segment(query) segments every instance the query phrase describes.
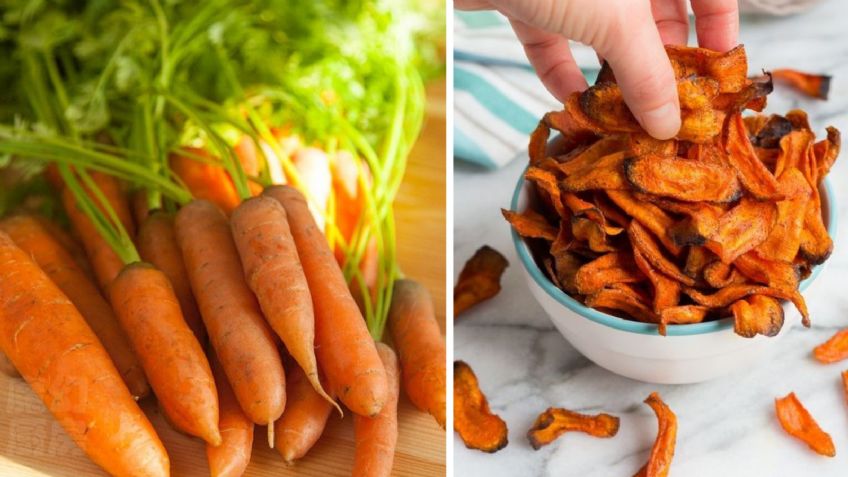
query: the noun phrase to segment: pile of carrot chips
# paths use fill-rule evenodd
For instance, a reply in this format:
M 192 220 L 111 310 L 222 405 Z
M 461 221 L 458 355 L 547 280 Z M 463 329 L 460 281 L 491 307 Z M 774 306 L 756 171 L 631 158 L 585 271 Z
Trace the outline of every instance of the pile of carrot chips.
M 532 209 L 503 212 L 518 234 L 528 239 L 536 258 L 554 284 L 584 304 L 632 320 L 657 324 L 661 335 L 669 324 L 689 324 L 734 316 L 736 333 L 745 337 L 777 335 L 784 322 L 782 299 L 793 302 L 809 326 L 806 305 L 798 290 L 799 282 L 830 255 L 833 245 L 822 216 L 821 182 L 839 155 L 840 131 L 828 127 L 827 137 L 817 141 L 804 112 L 796 109 L 783 116 L 758 114 L 743 118 L 743 110 L 762 111 L 773 84 L 769 74 L 749 79 L 743 46 L 724 53 L 690 47 L 666 47 L 676 73 L 683 125 L 674 140 L 656 140 L 645 133 L 626 106 L 612 72 L 605 66 L 593 87 L 569 97 L 562 111 L 547 113 L 529 139 L 530 163 L 524 177 L 536 188 Z M 559 138 L 549 144 L 551 128 L 559 132 Z

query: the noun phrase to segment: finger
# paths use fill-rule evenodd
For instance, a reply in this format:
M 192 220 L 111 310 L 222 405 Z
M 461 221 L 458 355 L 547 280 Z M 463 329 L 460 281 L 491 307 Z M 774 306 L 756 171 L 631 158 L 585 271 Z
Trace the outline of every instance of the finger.
M 737 0 L 691 0 L 693 11 L 695 15 L 695 23 L 699 46 L 719 51 L 728 51 L 737 45 L 739 29 L 739 16 Z
M 647 3 L 635 2 L 627 10 L 611 16 L 610 24 L 602 26 L 609 33 L 594 45 L 599 52 L 609 63 L 621 88 L 624 99 L 637 120 L 648 133 L 658 139 L 667 139 L 675 136 L 680 128 L 681 121 L 676 82 L 672 68 L 653 20 L 652 14 Z
M 523 46 L 527 57 L 545 87 L 561 102 L 565 103 L 571 92 L 586 90 L 587 83 L 572 54 L 567 40 L 563 35 L 545 32 L 530 26 L 520 21 L 510 19 L 512 27 Z
M 687 8 L 685 0 L 651 0 L 651 8 L 652 14 L 663 44 L 686 45 L 688 40 L 689 25 Z

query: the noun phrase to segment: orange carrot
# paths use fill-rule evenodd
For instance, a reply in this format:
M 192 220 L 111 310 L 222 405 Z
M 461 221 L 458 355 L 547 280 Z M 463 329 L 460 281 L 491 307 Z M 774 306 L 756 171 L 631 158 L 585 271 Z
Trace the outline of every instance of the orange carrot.
M 214 352 L 210 352 L 209 358 L 218 391 L 219 406 L 220 410 L 219 425 L 222 441 L 221 445 L 216 447 L 206 444 L 207 459 L 211 477 L 240 477 L 244 472 L 250 461 L 254 434 L 254 424 L 244 413 L 239 404 Z
M 122 477 L 140 476 L 165 477 L 169 476 L 169 461 L 165 450 L 154 430 L 131 396 L 105 350 L 74 306 L 28 255 L 17 247 L 5 233 L 0 232 L 0 347 L 73 440 L 92 460 L 113 476 Z
M 121 328 L 109 304 L 103 297 L 97 287 L 79 268 L 74 260 L 48 230 L 44 228 L 41 220 L 28 216 L 13 216 L 0 222 L 0 229 L 4 232 L 27 254 L 31 257 L 50 279 L 71 301 L 97 336 L 111 358 L 133 396 L 139 398 L 149 394 L 149 388 L 142 368 L 132 351 L 127 337 Z
M 140 226 L 145 222 L 150 212 L 146 190 L 140 189 L 133 193 L 131 200 L 132 214 L 136 224 Z
M 100 235 L 92 222 L 78 206 L 71 190 L 66 187 L 63 192 L 63 203 L 66 211 L 81 240 L 94 271 L 101 290 L 107 292 L 111 283 L 125 265 L 121 259 Z M 118 180 L 113 177 L 101 173 L 93 172 L 91 177 L 100 189 L 117 215 L 130 238 L 135 236 L 135 229 L 126 198 L 123 194 Z M 102 212 L 103 207 L 99 204 Z
M 216 446 L 222 442 L 218 427 L 219 412 L 216 388 L 209 364 L 200 345 L 181 315 L 179 305 L 170 283 L 164 273 L 147 263 L 138 262 L 125 267 L 112 284 L 110 292 L 112 305 L 123 327 L 127 332 L 133 348 L 140 360 L 153 390 L 170 422 L 181 431 L 199 437 Z
M 318 440 L 322 434 L 333 408 L 331 404 L 323 397 L 317 393 L 301 369 L 295 365 L 288 373 L 286 386 L 287 392 L 287 404 L 282 416 L 275 424 L 275 446 L 285 462 L 290 464 L 306 455 Z
M 32 217 L 39 222 L 42 227 L 69 253 L 77 265 L 92 281 L 96 280 L 93 270 L 84 250 L 79 241 L 59 225 L 43 216 L 33 215 Z
M 402 374 L 404 389 L 411 402 L 420 410 L 430 413 L 444 430 L 445 426 L 446 398 L 446 356 L 445 343 L 435 316 L 432 300 L 426 288 L 413 280 L 404 279 L 395 281 L 391 306 L 388 317 L 388 322 L 403 370 Z
M 398 433 L 398 426 L 397 407 L 399 395 L 399 386 L 400 374 L 397 357 L 390 347 L 382 343 L 377 343 L 377 349 L 384 366 L 388 381 L 389 391 L 386 402 L 380 412 L 375 417 L 354 416 L 355 447 L 354 462 L 352 475 L 359 477 L 388 477 L 391 473 Z
M 228 215 L 241 202 L 234 183 L 218 160 L 203 149 L 190 147 L 182 148 L 192 155 L 205 158 L 210 162 L 203 162 L 197 158 L 186 155 L 172 154 L 169 159 L 171 168 L 184 183 L 195 198 L 211 201 L 223 210 Z
M 312 296 L 315 314 L 316 348 L 318 361 L 326 377 L 331 389 L 352 412 L 365 416 L 375 416 L 386 401 L 388 391 L 386 374 L 364 320 L 349 290 L 343 275 L 330 250 L 326 240 L 316 225 L 303 196 L 296 190 L 287 186 L 275 186 L 268 189 L 263 193 L 278 200 L 285 208 L 291 230 Z
M 140 227 L 137 240 L 138 244 L 138 251 L 142 259 L 154 265 L 167 276 L 179 301 L 183 317 L 201 344 L 205 343 L 206 333 L 195 298 L 192 293 L 186 269 L 183 260 L 182 253 L 177 243 L 174 227 L 174 220 L 172 216 L 162 211 L 156 211 L 149 215 L 146 221 Z
M 273 422 L 282 414 L 286 401 L 284 368 L 273 335 L 261 313 L 258 303 L 246 283 L 227 219 L 212 202 L 196 200 L 182 208 L 177 215 L 175 224 L 178 243 L 182 251 L 191 285 L 212 345 L 242 408 L 254 423 L 264 425 Z
M 246 200 L 232 214 L 230 223 L 235 243 L 243 265 L 245 279 L 257 298 L 265 317 L 285 345 L 289 353 L 303 370 L 317 392 L 327 400 L 333 402 L 321 386 L 315 354 L 315 324 L 312 299 L 287 220 L 285 209 L 280 203 L 270 197 L 257 197 Z

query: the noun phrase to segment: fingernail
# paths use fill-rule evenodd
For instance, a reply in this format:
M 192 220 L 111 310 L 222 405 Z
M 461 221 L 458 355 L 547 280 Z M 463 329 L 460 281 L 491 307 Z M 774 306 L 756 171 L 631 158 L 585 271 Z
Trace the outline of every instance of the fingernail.
M 681 121 L 679 108 L 673 102 L 668 102 L 654 109 L 643 112 L 640 116 L 639 121 L 645 130 L 652 136 L 658 139 L 669 139 L 674 137 L 678 132 L 681 126 Z

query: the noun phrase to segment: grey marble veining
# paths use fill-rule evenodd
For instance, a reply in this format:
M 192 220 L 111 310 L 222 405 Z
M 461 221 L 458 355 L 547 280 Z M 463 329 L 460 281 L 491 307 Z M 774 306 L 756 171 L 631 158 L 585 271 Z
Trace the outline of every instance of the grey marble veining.
M 645 463 L 656 432 L 656 418 L 642 400 L 652 391 L 659 391 L 676 413 L 680 424 L 672 475 L 689 477 L 710 476 L 848 476 L 848 411 L 838 375 L 848 364 L 820 365 L 810 357 L 810 350 L 848 322 L 848 207 L 840 207 L 839 220 L 843 230 L 837 234 L 835 250 L 817 284 L 806 297 L 813 320 L 812 329 L 794 328 L 765 363 L 749 369 L 741 362 L 739 372 L 728 377 L 695 385 L 665 386 L 642 383 L 617 376 L 589 362 L 564 340 L 529 292 L 499 208 L 507 207 L 516 181 L 526 163 L 519 159 L 499 171 L 487 172 L 457 163 L 455 175 L 455 274 L 477 247 L 487 243 L 505 254 L 511 263 L 503 279 L 503 293 L 467 313 L 455 327 L 455 356 L 472 364 L 493 409 L 508 422 L 510 445 L 493 455 L 467 450 L 458 439 L 455 449 L 455 473 L 458 477 L 545 476 L 631 476 Z M 769 112 L 784 112 L 797 106 L 807 111 L 818 137 L 824 135 L 824 126 L 835 125 L 848 137 L 848 2 L 831 0 L 800 16 L 782 19 L 746 18 L 741 33 L 753 72 L 761 68 L 790 67 L 813 71 L 824 71 L 834 76 L 829 102 L 805 99 L 781 87 L 769 97 Z M 621 417 L 621 429 L 614 439 L 598 439 L 579 434 L 566 435 L 544 449 L 534 452 L 524 436 L 536 415 L 550 405 L 591 413 L 606 411 Z M 822 458 L 784 433 L 775 419 L 773 399 L 794 391 L 836 443 L 837 458 Z M 845 203 L 848 184 L 848 157 L 844 151 L 830 175 L 840 205 Z

